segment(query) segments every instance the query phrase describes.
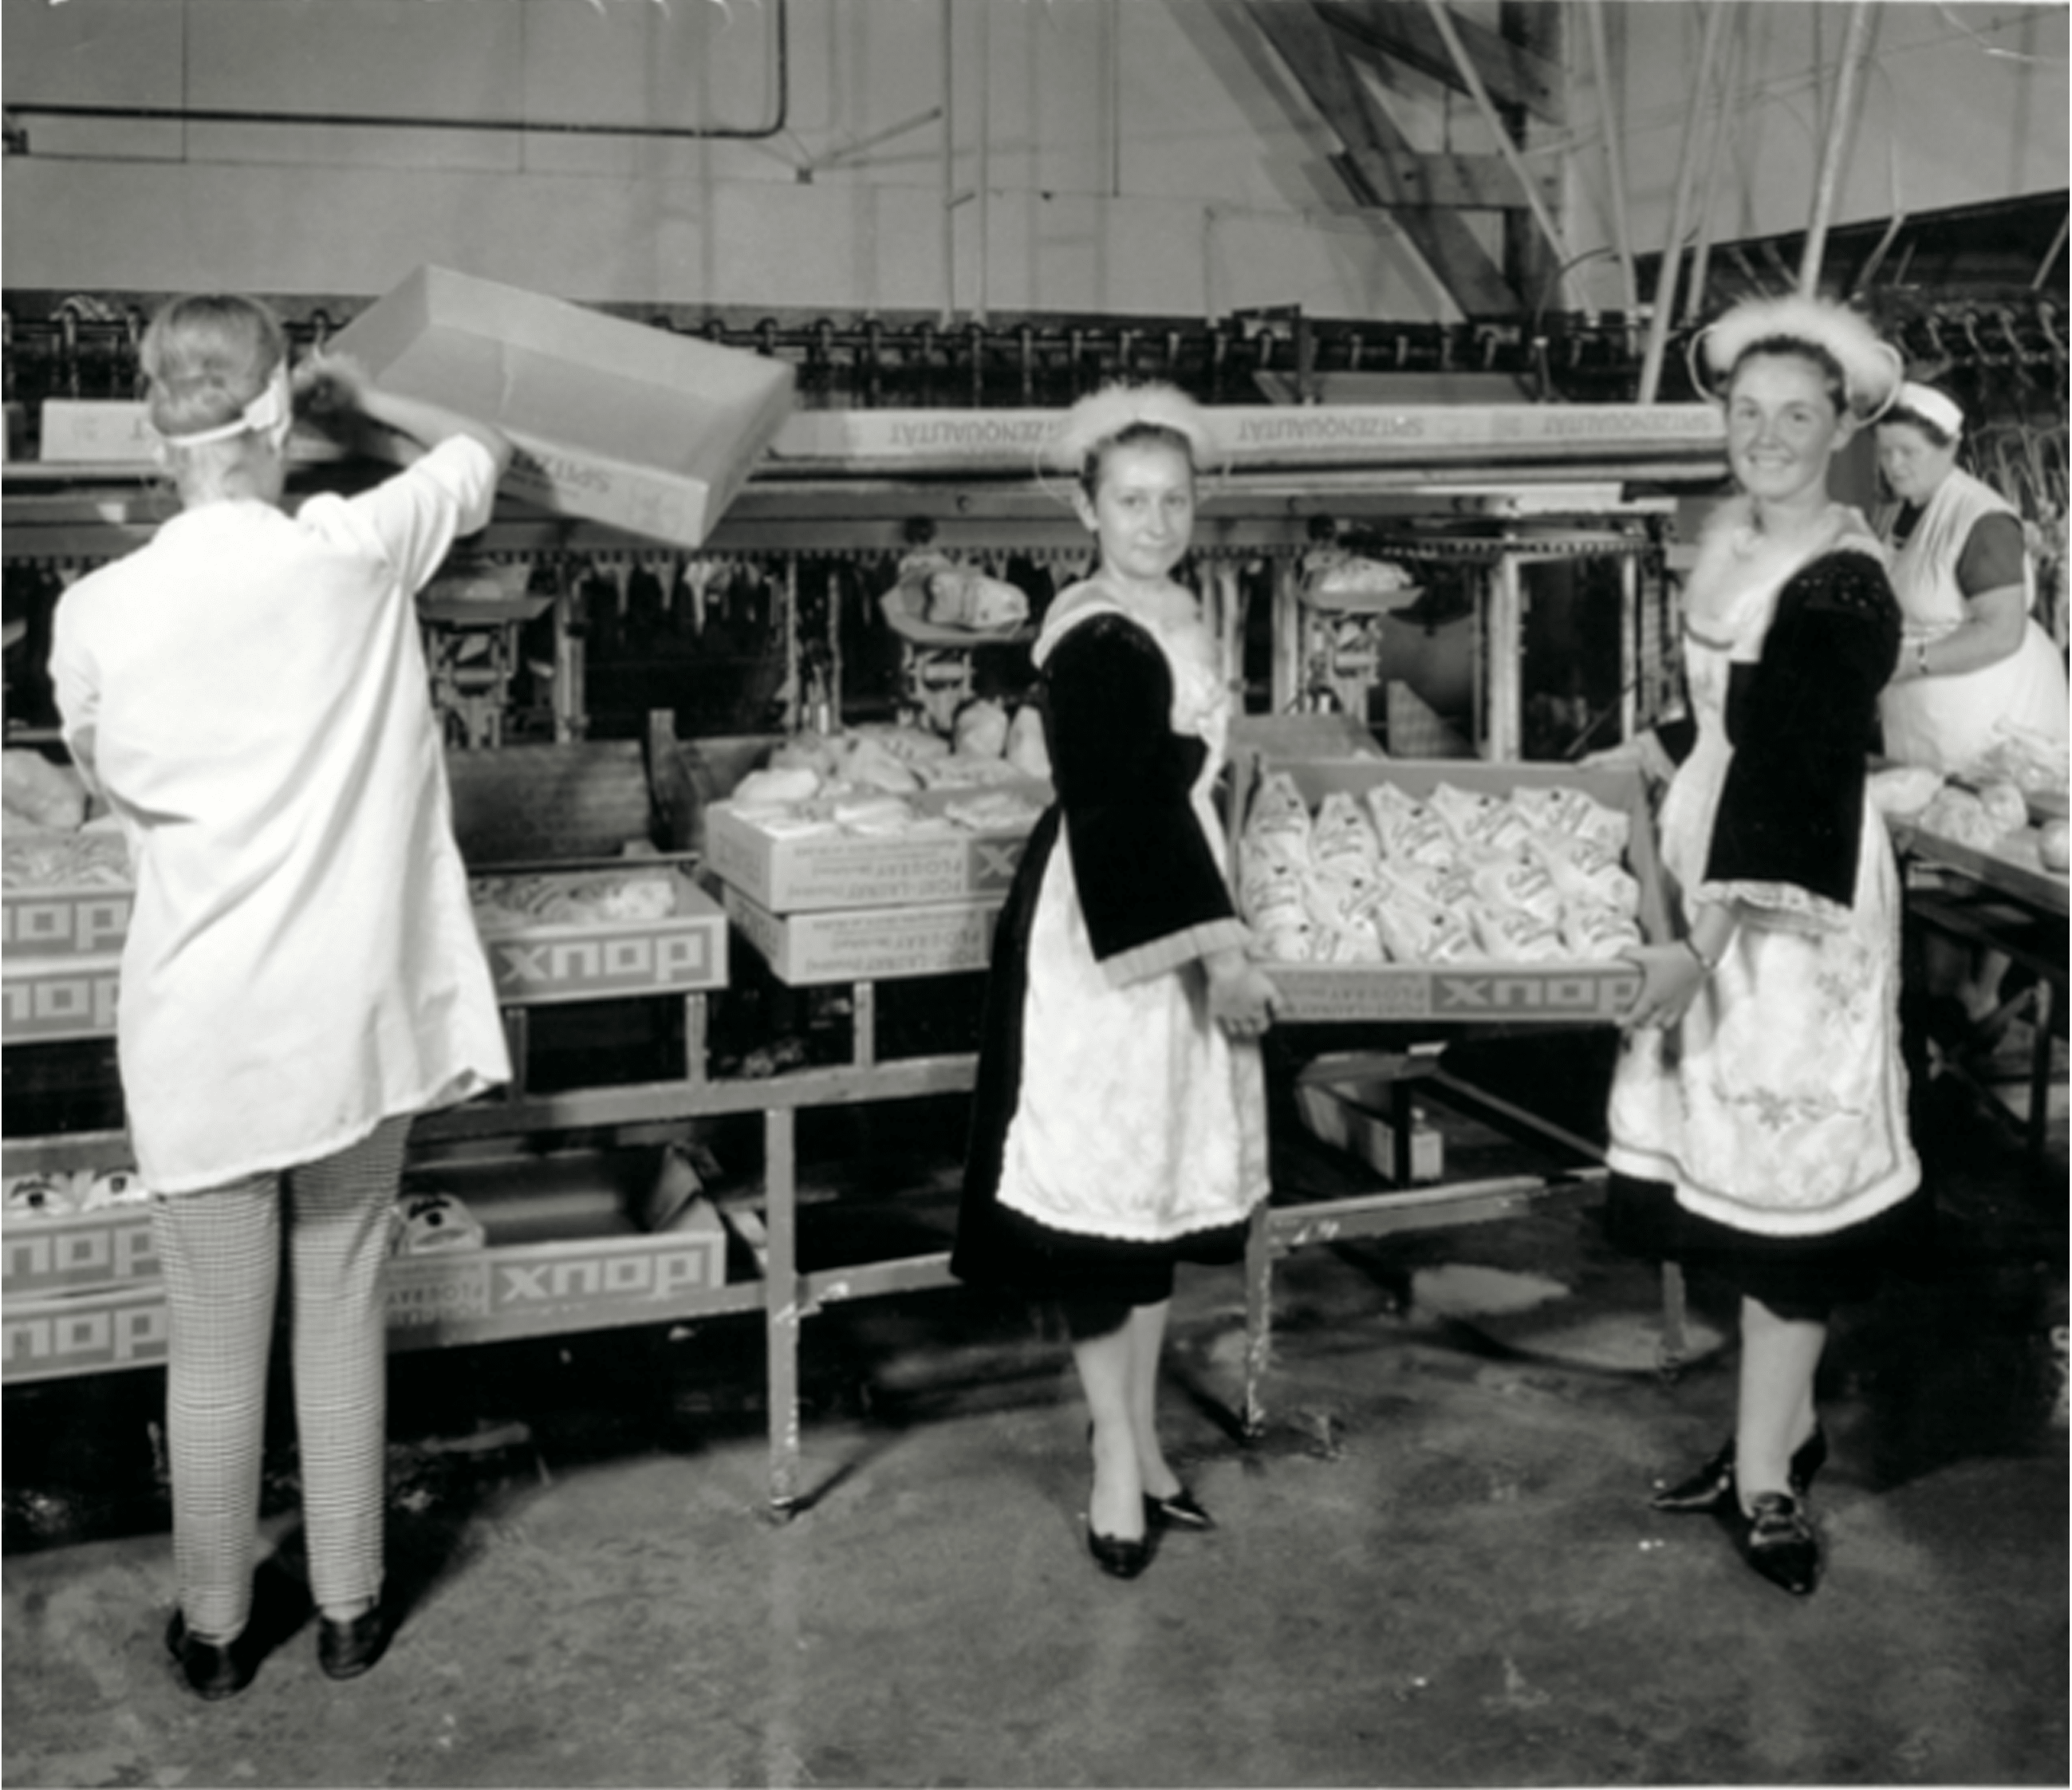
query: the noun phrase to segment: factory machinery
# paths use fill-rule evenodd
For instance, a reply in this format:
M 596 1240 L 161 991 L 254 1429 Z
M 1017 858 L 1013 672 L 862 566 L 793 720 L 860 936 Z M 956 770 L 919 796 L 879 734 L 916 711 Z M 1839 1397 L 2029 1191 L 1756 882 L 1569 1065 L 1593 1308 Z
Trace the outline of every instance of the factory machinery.
M 890 1259 L 818 1262 L 813 1209 L 911 1168 L 911 1186 L 863 1192 L 939 1215 L 956 1162 L 908 1154 L 900 1112 L 958 1111 L 968 1088 L 988 934 L 1019 847 L 1012 838 L 915 842 L 834 862 L 742 838 L 725 799 L 784 742 L 863 726 L 946 732 L 972 702 L 1017 705 L 1030 681 L 1026 630 L 964 645 L 894 625 L 885 600 L 917 553 L 981 568 L 1042 602 L 1085 567 L 1087 543 L 1056 484 L 1034 472 L 1026 411 L 804 410 L 697 549 L 673 549 L 507 499 L 421 602 L 434 697 L 446 721 L 458 833 L 480 898 L 568 897 L 483 923 L 519 1071 L 508 1088 L 417 1123 L 390 1285 L 393 1346 L 408 1349 L 758 1313 L 767 1333 L 771 1504 L 787 1510 L 804 1496 L 797 1360 L 804 1320 L 836 1302 L 948 1285 L 946 1232 Z M 1242 704 L 1231 809 L 1268 769 L 1303 766 L 1357 783 L 1391 761 L 1444 759 L 1487 780 L 1561 775 L 1671 702 L 1680 508 L 1717 492 L 1725 471 L 1716 415 L 1701 406 L 1497 405 L 1449 406 L 1442 427 L 1346 430 L 1350 409 L 1259 406 L 1262 445 L 1210 479 L 1190 563 Z M 1273 1259 L 1303 1243 L 1501 1217 L 1592 1193 L 1602 1172 L 1591 1139 L 1449 1070 L 1449 1043 L 1606 1024 L 1620 993 L 1611 969 L 1586 977 L 1483 978 L 1448 1010 L 1432 977 L 1398 981 L 1386 1001 L 1311 1009 L 1277 1046 L 1276 1158 L 1328 1155 L 1329 1171 L 1281 1190 L 1256 1222 L 1246 1273 L 1245 1426 L 1264 1424 Z M 6 1377 L 10 1381 L 148 1367 L 164 1358 L 164 1316 L 143 1209 L 119 1197 L 127 1158 L 110 1039 L 122 891 L 7 891 Z M 10 744 L 56 751 L 39 657 L 54 598 L 78 571 L 136 545 L 166 509 L 146 471 L 12 463 L 6 482 Z M 1422 1156 L 1421 1103 L 1455 1104 L 1522 1142 L 1489 1172 L 1449 1175 Z M 1351 561 L 1392 570 L 1386 605 L 1335 595 L 1322 568 Z M 668 891 L 630 920 L 580 902 L 617 877 Z M 1661 1362 L 1673 1369 L 1687 1348 L 1675 1277 L 1666 1282 Z M 62 1195 L 29 1212 L 11 1194 L 31 1176 Z M 1367 1160 L 1292 1134 L 1342 1094 L 1316 1130 Z M 832 1135 L 855 1172 L 832 1177 L 816 1151 Z M 351 481 L 364 468 L 314 465 L 294 482 Z

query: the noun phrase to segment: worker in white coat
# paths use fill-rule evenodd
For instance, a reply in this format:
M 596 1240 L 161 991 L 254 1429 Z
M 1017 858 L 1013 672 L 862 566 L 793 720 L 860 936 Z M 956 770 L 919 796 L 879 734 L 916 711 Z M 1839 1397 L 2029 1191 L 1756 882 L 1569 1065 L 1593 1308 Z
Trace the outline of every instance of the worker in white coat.
M 113 811 L 131 848 L 137 896 L 121 965 L 117 1043 L 130 1131 L 152 1209 L 170 1310 L 168 1405 L 178 1599 L 166 1640 L 190 1687 L 212 1699 L 243 1689 L 260 1664 L 250 1624 L 267 1372 L 284 1230 L 305 1521 L 320 1664 L 334 1678 L 364 1672 L 387 1647 L 393 1618 L 381 1604 L 386 1350 L 380 1276 L 410 1116 L 508 1079 L 508 1052 L 452 829 L 440 733 L 430 707 L 413 599 L 458 536 L 484 527 L 510 449 L 500 434 L 427 405 L 371 389 L 349 365 L 319 362 L 291 387 L 286 335 L 266 307 L 240 296 L 175 298 L 155 317 L 142 345 L 150 421 L 182 507 L 142 549 L 79 580 L 57 608 L 51 665 L 65 738 L 81 773 Z M 388 428 L 426 450 L 402 471 L 356 496 L 314 496 L 291 516 L 280 506 L 297 401 L 343 423 Z

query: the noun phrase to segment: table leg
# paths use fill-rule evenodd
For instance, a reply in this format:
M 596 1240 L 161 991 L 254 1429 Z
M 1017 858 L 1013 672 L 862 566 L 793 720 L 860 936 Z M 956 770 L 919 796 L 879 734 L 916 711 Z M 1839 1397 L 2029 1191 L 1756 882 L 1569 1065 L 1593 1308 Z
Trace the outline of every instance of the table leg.
M 1269 1360 L 1271 1346 L 1272 1246 L 1267 1203 L 1263 1200 L 1252 1215 L 1247 1237 L 1244 1263 L 1246 1320 L 1243 1424 L 1248 1439 L 1262 1435 L 1265 1426 L 1263 1385 Z
M 800 1327 L 796 1249 L 796 1175 L 795 1113 L 787 1107 L 764 1112 L 766 1211 L 769 1243 L 764 1286 L 767 1350 L 767 1390 L 770 1452 L 771 1509 L 775 1516 L 787 1517 L 797 1498 L 800 1451 L 798 1372 L 798 1348 Z

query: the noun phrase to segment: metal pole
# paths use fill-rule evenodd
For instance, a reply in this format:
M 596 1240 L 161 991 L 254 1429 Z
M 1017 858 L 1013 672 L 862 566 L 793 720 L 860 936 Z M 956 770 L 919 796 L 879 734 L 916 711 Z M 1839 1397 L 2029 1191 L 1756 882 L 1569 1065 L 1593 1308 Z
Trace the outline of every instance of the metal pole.
M 1835 207 L 1836 194 L 1853 126 L 1860 76 L 1872 32 L 1873 17 L 1869 0 L 1853 0 L 1838 77 L 1837 92 L 1823 147 L 1813 210 L 1799 276 L 1799 294 L 1810 297 L 1817 294 L 1826 238 Z
M 1716 100 L 1711 101 L 1708 125 L 1709 131 L 1702 199 L 1698 208 L 1697 235 L 1692 253 L 1691 277 L 1683 311 L 1685 323 L 1696 323 L 1702 310 L 1708 282 L 1714 208 L 1716 202 L 1720 164 L 1729 130 L 1732 98 L 1737 79 L 1741 39 L 1740 13 L 1737 13 L 1720 70 Z M 1700 104 L 1706 105 L 1709 97 L 1700 96 Z
M 959 200 L 955 183 L 955 126 L 952 0 L 941 0 L 939 22 L 943 131 L 941 150 L 941 243 L 943 294 L 940 321 L 945 327 L 954 320 L 956 278 L 955 265 L 956 238 L 954 212 Z
M 1610 64 L 1602 0 L 1585 0 L 1585 16 L 1604 133 L 1612 209 L 1611 221 L 1621 272 L 1624 307 L 1628 317 L 1636 315 L 1639 308 L 1638 290 L 1630 238 L 1629 202 L 1626 188 L 1623 141 L 1615 100 L 1610 90 Z
M 1560 230 L 1462 43 L 1442 0 L 1425 0 L 1426 6 L 1463 82 L 1494 136 L 1498 150 L 1518 180 L 1531 212 L 1554 253 L 1565 282 L 1569 278 L 1572 259 Z
M 977 113 L 978 125 L 975 181 L 978 263 L 976 300 L 972 315 L 975 321 L 983 325 L 988 319 L 988 288 L 989 171 L 990 22 L 993 10 L 989 3 L 980 8 L 980 68 Z
M 1637 400 L 1643 404 L 1654 402 L 1659 386 L 1670 319 L 1674 308 L 1682 241 L 1689 209 L 1696 160 L 1695 150 L 1700 109 L 1695 107 L 1685 126 L 1670 220 L 1658 275 Z M 1701 95 L 1709 89 L 1727 16 L 1734 0 L 1714 0 L 1705 17 L 1698 68 L 1691 91 Z
M 2041 290 L 2051 267 L 2066 242 L 2068 222 L 2072 222 L 2072 213 L 2069 213 L 2066 218 L 2062 218 L 2047 250 L 2030 282 L 2030 290 Z

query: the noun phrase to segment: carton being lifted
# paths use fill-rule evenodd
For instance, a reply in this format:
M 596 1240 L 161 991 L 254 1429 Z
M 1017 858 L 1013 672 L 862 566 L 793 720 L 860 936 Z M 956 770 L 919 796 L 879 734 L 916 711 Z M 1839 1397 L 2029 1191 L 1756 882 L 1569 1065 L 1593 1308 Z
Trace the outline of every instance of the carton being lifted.
M 598 521 L 641 536 L 694 548 L 705 541 L 791 409 L 795 376 L 788 363 L 615 318 L 561 301 L 429 265 L 420 268 L 332 338 L 331 347 L 359 360 L 376 384 L 501 428 L 519 449 L 504 488 L 550 510 Z

